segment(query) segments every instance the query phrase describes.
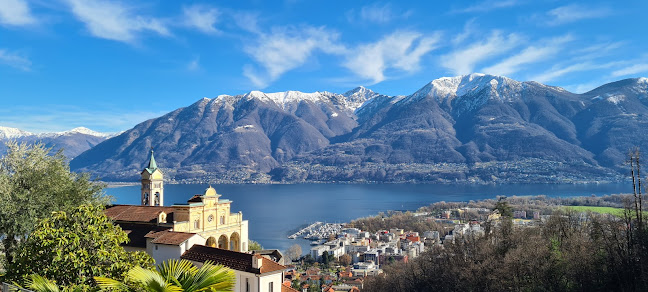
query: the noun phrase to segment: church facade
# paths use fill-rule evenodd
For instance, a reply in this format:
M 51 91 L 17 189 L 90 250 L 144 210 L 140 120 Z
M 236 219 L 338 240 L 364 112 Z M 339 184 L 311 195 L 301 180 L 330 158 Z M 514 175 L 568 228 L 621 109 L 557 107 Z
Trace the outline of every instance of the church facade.
M 164 174 L 157 165 L 151 149 L 149 164 L 141 173 L 141 205 L 115 205 L 106 207 L 105 214 L 113 219 L 128 234 L 130 241 L 126 247 L 132 250 L 143 250 L 147 251 L 158 250 L 164 245 L 166 249 L 176 246 L 182 251 L 190 249 L 189 242 L 239 252 L 248 252 L 248 221 L 244 220 L 241 212 L 231 213 L 231 200 L 225 199 L 210 186 L 203 194 L 194 195 L 185 203 L 179 203 L 164 207 Z M 195 242 L 199 239 L 205 242 Z

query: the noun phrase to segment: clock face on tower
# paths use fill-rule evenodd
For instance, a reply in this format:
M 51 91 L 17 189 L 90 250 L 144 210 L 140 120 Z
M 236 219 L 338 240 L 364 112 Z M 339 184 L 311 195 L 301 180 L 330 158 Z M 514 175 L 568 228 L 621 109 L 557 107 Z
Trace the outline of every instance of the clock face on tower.
M 209 215 L 208 218 L 208 222 L 212 222 L 214 218 L 214 216 L 213 215 Z

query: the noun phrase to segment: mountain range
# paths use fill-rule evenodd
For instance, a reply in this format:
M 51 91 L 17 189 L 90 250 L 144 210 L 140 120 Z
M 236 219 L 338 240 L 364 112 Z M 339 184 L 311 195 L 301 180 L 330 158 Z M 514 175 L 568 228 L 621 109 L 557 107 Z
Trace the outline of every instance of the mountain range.
M 10 141 L 16 141 L 31 144 L 39 142 L 50 148 L 55 152 L 62 149 L 63 153 L 67 158 L 71 159 L 91 148 L 110 137 L 115 135 L 97 132 L 84 127 L 78 127 L 71 130 L 62 132 L 40 133 L 33 133 L 15 128 L 0 126 L 0 154 L 4 154 L 6 150 L 5 142 Z
M 575 94 L 564 89 L 533 82 L 522 82 L 501 76 L 472 74 L 463 76 L 436 79 L 408 96 L 386 96 L 361 87 L 342 94 L 326 92 L 305 93 L 294 91 L 267 93 L 256 91 L 237 96 L 221 95 L 212 99 L 204 98 L 191 105 L 139 124 L 133 128 L 102 142 L 71 160 L 72 169 L 93 172 L 104 180 L 135 181 L 153 147 L 159 164 L 174 181 L 254 182 L 570 182 L 617 180 L 623 176 L 628 149 L 648 146 L 648 78 L 627 79 L 607 84 L 583 94 Z

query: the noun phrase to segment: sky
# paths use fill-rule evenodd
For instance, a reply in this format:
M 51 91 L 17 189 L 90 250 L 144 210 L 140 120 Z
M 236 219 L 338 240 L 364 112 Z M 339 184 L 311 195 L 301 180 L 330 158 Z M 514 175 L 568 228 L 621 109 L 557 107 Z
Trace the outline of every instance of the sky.
M 103 132 L 124 131 L 146 120 L 189 105 L 204 97 L 213 98 L 222 94 L 236 95 L 256 90 L 271 92 L 294 90 L 306 92 L 323 91 L 342 93 L 361 85 L 386 95 L 409 95 L 436 78 L 479 72 L 505 76 L 522 81 L 531 80 L 581 93 L 611 81 L 648 76 L 648 1 L 590 1 L 520 0 L 464 1 L 385 1 L 334 0 L 230 1 L 0 0 L 0 126 L 13 127 L 33 132 L 62 131 L 81 126 Z

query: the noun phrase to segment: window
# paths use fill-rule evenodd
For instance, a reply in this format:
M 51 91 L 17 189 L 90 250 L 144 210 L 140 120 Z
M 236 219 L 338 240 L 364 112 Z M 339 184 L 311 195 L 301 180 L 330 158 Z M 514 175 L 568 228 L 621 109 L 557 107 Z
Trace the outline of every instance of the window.
M 195 220 L 194 223 L 194 228 L 196 229 L 200 228 L 200 222 L 199 220 Z
M 249 278 L 246 278 L 246 286 L 245 290 L 246 292 L 250 292 Z
M 225 216 L 220 216 L 220 224 L 225 224 Z
M 269 290 L 267 291 L 272 292 L 273 292 L 273 282 L 269 282 Z
M 158 245 L 156 243 L 155 248 L 155 250 L 158 250 Z

